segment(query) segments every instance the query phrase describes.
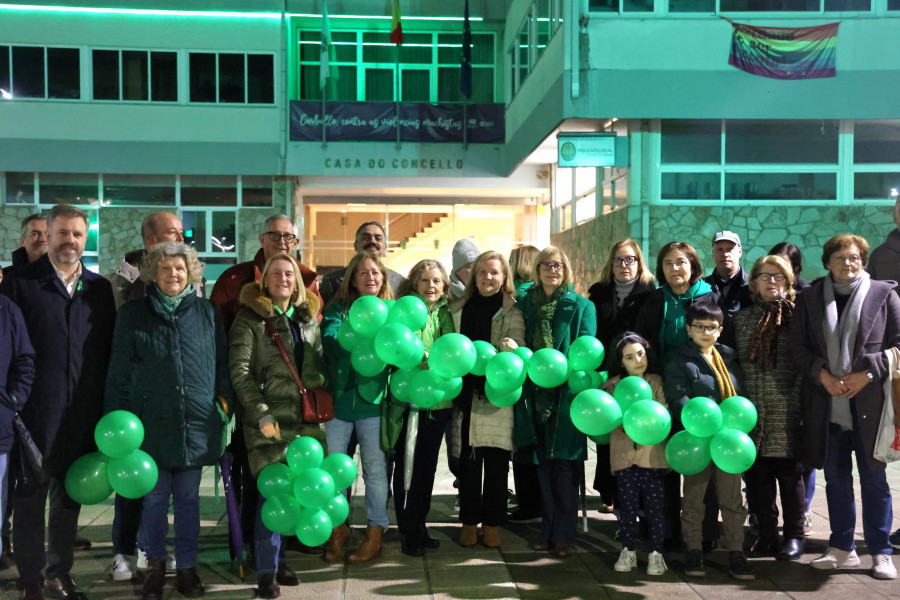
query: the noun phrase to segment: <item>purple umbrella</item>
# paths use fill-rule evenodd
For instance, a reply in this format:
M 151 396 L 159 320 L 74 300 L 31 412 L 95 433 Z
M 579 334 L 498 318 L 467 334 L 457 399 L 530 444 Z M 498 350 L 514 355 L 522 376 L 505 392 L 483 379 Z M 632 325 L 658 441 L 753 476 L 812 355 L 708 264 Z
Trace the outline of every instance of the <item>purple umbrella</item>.
M 219 461 L 223 483 L 229 527 L 229 535 L 231 543 L 230 552 L 232 560 L 237 562 L 240 579 L 244 582 L 243 549 L 243 533 L 241 528 L 240 509 L 239 503 L 234 486 L 232 468 L 234 457 L 230 451 L 226 449 Z

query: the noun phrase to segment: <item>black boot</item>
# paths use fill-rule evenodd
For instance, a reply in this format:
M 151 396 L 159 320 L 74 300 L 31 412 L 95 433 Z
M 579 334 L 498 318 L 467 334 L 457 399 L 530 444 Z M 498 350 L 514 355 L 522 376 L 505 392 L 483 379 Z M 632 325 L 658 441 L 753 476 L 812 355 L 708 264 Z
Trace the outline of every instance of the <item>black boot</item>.
M 163 593 L 165 584 L 166 568 L 166 560 L 149 559 L 142 590 L 142 600 L 161 600 Z
M 176 569 L 176 585 L 177 591 L 187 598 L 197 598 L 205 595 L 205 589 L 196 571 L 195 567 L 184 569 Z
M 275 574 L 260 574 L 258 577 L 258 582 L 257 597 L 265 599 L 274 599 L 280 597 L 280 586 L 275 580 Z
M 422 546 L 427 549 L 438 549 L 440 546 L 440 541 L 437 539 L 430 536 L 425 525 L 420 525 L 419 528 L 420 538 Z
M 401 552 L 412 557 L 423 557 L 425 554 L 425 550 L 419 541 L 417 536 L 402 533 L 400 534 L 401 548 Z

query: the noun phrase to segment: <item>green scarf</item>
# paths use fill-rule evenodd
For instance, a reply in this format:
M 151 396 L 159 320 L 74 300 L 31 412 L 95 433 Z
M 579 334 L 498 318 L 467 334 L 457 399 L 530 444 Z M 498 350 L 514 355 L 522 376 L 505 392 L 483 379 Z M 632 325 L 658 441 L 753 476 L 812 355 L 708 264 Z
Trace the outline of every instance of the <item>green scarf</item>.
M 534 285 L 531 294 L 532 303 L 538 318 L 538 323 L 534 330 L 532 342 L 535 350 L 554 347 L 554 341 L 552 335 L 553 323 L 558 299 L 571 290 L 572 286 L 559 285 L 549 298 L 541 285 Z
M 196 293 L 193 284 L 189 284 L 178 294 L 174 296 L 169 296 L 162 292 L 154 282 L 150 287 L 151 292 L 161 305 L 164 311 L 169 314 L 173 314 L 180 304 L 182 300 L 192 294 Z
M 663 357 L 686 342 L 688 338 L 685 319 L 685 307 L 691 305 L 697 297 L 704 295 L 712 291 L 711 286 L 702 279 L 698 279 L 688 290 L 678 296 L 673 293 L 668 283 L 664 282 L 661 287 L 664 294 L 664 302 L 663 317 L 659 337 Z
M 426 323 L 422 329 L 416 332 L 422 341 L 425 348 L 429 349 L 435 340 L 442 335 L 453 332 L 452 320 L 445 307 L 448 305 L 448 299 L 441 297 L 429 311 L 428 317 Z M 425 302 L 424 298 L 415 293 L 414 295 Z

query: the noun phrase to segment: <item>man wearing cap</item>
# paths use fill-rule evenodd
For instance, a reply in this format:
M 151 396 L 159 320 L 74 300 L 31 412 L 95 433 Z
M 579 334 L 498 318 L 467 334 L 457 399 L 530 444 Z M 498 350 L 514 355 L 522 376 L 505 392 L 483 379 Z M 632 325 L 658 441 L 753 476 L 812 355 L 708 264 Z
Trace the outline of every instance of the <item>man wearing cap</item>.
M 378 255 L 384 260 L 387 256 L 387 242 L 384 230 L 380 223 L 373 221 L 362 224 L 357 230 L 355 236 L 354 249 L 357 253 L 363 251 L 370 251 Z M 321 279 L 319 290 L 326 305 L 342 283 L 347 268 L 342 268 L 330 272 Z M 404 276 L 388 268 L 388 282 L 396 298 L 400 286 L 405 280 Z
M 736 233 L 727 230 L 718 232 L 714 235 L 712 245 L 715 269 L 705 280 L 719 296 L 719 304 L 725 314 L 725 322 L 729 322 L 740 309 L 751 305 L 748 284 L 748 275 L 740 265 L 740 259 L 742 255 L 742 247 L 740 239 Z
M 458 298 L 463 295 L 471 272 L 471 266 L 480 253 L 475 243 L 469 239 L 464 238 L 457 241 L 452 250 L 452 269 L 449 277 L 451 282 L 451 286 L 450 293 L 453 298 Z

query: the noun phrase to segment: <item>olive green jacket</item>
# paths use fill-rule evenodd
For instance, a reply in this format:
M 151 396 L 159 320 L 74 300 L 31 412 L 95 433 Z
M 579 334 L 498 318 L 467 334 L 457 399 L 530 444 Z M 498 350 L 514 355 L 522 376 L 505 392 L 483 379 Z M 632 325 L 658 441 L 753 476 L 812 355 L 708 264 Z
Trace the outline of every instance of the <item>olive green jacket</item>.
M 244 433 L 252 473 L 255 477 L 267 464 L 285 461 L 285 451 L 289 443 L 301 435 L 314 437 L 324 444 L 324 431 L 321 425 L 302 422 L 301 393 L 266 324 L 266 319 L 270 320 L 278 334 L 290 359 L 294 362 L 294 339 L 286 315 L 275 311 L 270 299 L 262 293 L 259 284 L 249 283 L 241 289 L 240 300 L 243 307 L 238 314 L 230 331 L 229 367 L 233 386 L 239 399 Z M 310 389 L 323 388 L 325 381 L 325 365 L 322 344 L 316 317 L 320 304 L 314 294 L 305 290 L 305 301 L 294 309 L 290 318 L 298 327 L 303 345 L 303 363 L 298 372 L 305 387 Z M 267 422 L 275 422 L 280 430 L 280 439 L 263 437 L 259 427 Z

